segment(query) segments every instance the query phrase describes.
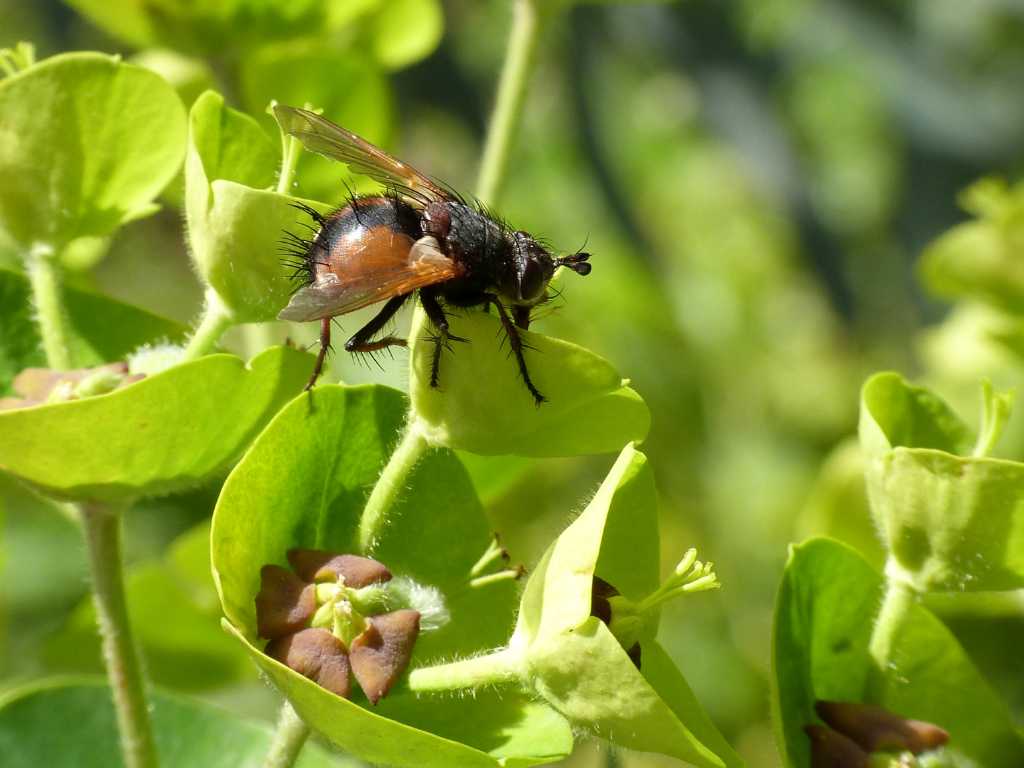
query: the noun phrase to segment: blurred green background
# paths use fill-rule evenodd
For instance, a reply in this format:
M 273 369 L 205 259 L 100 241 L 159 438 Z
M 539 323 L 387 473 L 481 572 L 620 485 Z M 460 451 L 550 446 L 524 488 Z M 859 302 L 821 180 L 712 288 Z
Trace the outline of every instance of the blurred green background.
M 571 279 L 537 329 L 584 344 L 612 360 L 652 407 L 653 429 L 645 446 L 660 484 L 665 568 L 693 544 L 716 565 L 724 590 L 668 606 L 661 637 L 715 721 L 754 768 L 779 764 L 768 719 L 770 625 L 774 594 L 789 544 L 815 532 L 839 536 L 879 562 L 865 508 L 855 434 L 859 385 L 870 371 L 893 368 L 926 381 L 970 415 L 981 375 L 1012 387 L 1024 369 L 1019 316 L 981 290 L 916 266 L 929 245 L 968 216 L 956 203 L 962 190 L 980 176 L 1017 174 L 1024 146 L 1024 7 L 1010 0 L 732 0 L 691 0 L 683 3 L 566 5 L 547 28 L 498 210 L 518 227 L 543 235 L 564 251 L 586 244 L 596 268 L 586 280 Z M 110 1 L 0 0 L 0 47 L 30 39 L 41 57 L 82 48 L 122 54 L 167 76 L 187 104 L 209 86 L 275 131 L 264 111 L 269 100 L 321 106 L 327 115 L 463 191 L 471 192 L 511 16 L 510 2 L 462 0 Z M 277 699 L 219 628 L 204 528 L 218 493 L 217 485 L 149 502 L 127 519 L 132 613 L 154 682 L 270 720 Z M 55 673 L 100 672 L 80 536 L 63 512 L 0 476 L 1 521 L 0 690 Z M 202 296 L 183 242 L 180 181 L 165 193 L 161 214 L 126 226 L 111 242 L 83 242 L 75 249 L 72 281 L 188 324 L 198 313 Z M 466 458 L 494 523 L 516 558 L 530 564 L 607 471 L 612 457 L 546 461 Z M 1017 602 L 938 607 L 1024 723 L 1024 684 L 994 662 L 1024 642 L 1024 622 Z M 300 194 L 336 201 L 344 194 L 342 167 L 306 155 L 297 175 Z M 311 343 L 315 328 L 272 324 L 233 330 L 229 346 L 245 355 L 287 338 Z M 370 371 L 336 354 L 333 377 L 404 384 L 405 355 Z M 610 756 L 593 745 L 579 749 L 569 764 L 663 765 L 671 762 L 640 755 Z M 1003 454 L 1024 458 L 1024 428 L 1006 438 Z M 955 300 L 952 308 L 928 293 L 929 284 Z M 0 265 L 15 266 L 18 258 L 0 248 Z M 362 315 L 343 319 L 350 333 Z

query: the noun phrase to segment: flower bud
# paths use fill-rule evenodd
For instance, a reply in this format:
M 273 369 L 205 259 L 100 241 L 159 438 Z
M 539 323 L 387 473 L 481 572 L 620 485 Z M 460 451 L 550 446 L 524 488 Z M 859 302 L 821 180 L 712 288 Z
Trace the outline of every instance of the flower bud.
M 855 742 L 843 734 L 820 725 L 812 724 L 804 726 L 804 730 L 811 742 L 811 768 L 868 768 L 870 759 L 869 755 Z
M 832 728 L 846 735 L 869 752 L 907 750 L 915 754 L 940 747 L 948 742 L 949 734 L 943 729 L 931 723 L 903 718 L 879 706 L 854 702 L 818 701 L 815 705 L 815 712 Z

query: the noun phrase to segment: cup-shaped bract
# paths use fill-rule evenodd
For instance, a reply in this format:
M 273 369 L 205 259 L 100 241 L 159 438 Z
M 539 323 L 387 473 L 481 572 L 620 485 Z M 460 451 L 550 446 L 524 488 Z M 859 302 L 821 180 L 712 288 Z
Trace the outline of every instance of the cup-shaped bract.
M 890 568 L 899 568 L 900 577 L 919 591 L 974 591 L 1024 588 L 1024 463 L 986 457 L 987 444 L 997 432 L 1007 403 L 986 390 L 989 414 L 979 441 L 943 400 L 924 388 L 912 386 L 895 373 L 881 373 L 870 378 L 863 387 L 859 436 L 865 460 L 868 493 L 873 515 L 889 552 Z
M 657 611 L 650 612 L 639 628 L 640 668 L 601 619 L 591 615 L 594 578 L 613 586 L 622 596 L 638 603 L 659 587 L 659 543 L 656 493 L 652 472 L 644 455 L 627 445 L 585 511 L 551 545 L 531 575 L 522 598 L 516 627 L 508 647 L 525 661 L 525 682 L 574 724 L 628 748 L 671 755 L 697 766 L 738 766 L 741 761 L 707 716 L 681 674 L 655 639 L 658 620 Z
M 155 212 L 153 200 L 173 178 L 181 164 L 185 143 L 185 118 L 183 106 L 171 86 L 153 72 L 121 61 L 119 57 L 93 53 L 70 53 L 51 57 L 0 82 L 0 114 L 4 115 L 0 136 L 0 177 L 6 180 L 0 187 L 0 227 L 10 240 L 27 251 L 35 246 L 58 252 L 76 238 L 108 236 L 124 223 Z
M 415 313 L 410 335 L 410 394 L 417 421 L 430 444 L 487 455 L 510 454 L 539 457 L 576 455 L 617 451 L 625 443 L 644 439 L 650 426 L 650 413 L 644 401 L 605 359 L 577 345 L 529 331 L 521 331 L 526 364 L 532 380 L 547 400 L 538 405 L 524 384 L 498 318 L 477 309 L 450 313 L 451 332 L 467 341 L 453 342 L 441 354 L 438 387 L 431 387 L 431 371 L 434 351 L 433 332 L 422 310 Z
M 322 385 L 283 408 L 227 479 L 215 511 L 211 536 L 214 573 L 226 618 L 225 625 L 310 726 L 354 756 L 369 762 L 412 767 L 531 765 L 562 759 L 573 747 L 569 724 L 548 706 L 516 691 L 482 691 L 475 697 L 421 697 L 409 692 L 404 675 L 389 683 L 386 696 L 373 705 L 353 686 L 352 699 L 341 698 L 267 655 L 258 636 L 255 602 L 264 565 L 285 565 L 289 550 L 306 550 L 292 555 L 293 565 L 306 572 L 309 550 L 367 555 L 384 564 L 393 577 L 388 584 L 407 579 L 441 594 L 449 617 L 442 627 L 420 630 L 413 648 L 412 665 L 485 652 L 507 639 L 515 608 L 515 587 L 511 579 L 475 587 L 473 568 L 493 538 L 468 474 L 449 451 L 429 451 L 410 473 L 369 553 L 360 549 L 359 525 L 367 498 L 403 426 L 407 404 L 400 392 L 383 387 Z M 349 648 L 355 667 L 373 660 L 374 644 L 362 641 Z
M 896 637 L 886 670 L 880 670 L 870 650 L 872 629 L 878 617 L 885 580 L 854 550 L 834 540 L 819 538 L 792 547 L 778 593 L 774 616 L 772 709 L 777 739 L 785 765 L 795 768 L 811 767 L 812 742 L 804 728 L 820 721 L 820 701 L 868 702 L 909 719 L 924 721 L 948 731 L 947 762 L 936 761 L 927 765 L 983 765 L 989 768 L 1010 768 L 1024 764 L 1024 741 L 1015 726 L 1010 711 L 945 625 L 922 605 L 913 604 Z M 812 740 L 824 732 L 812 729 Z M 834 728 L 839 724 L 826 713 Z
M 209 90 L 197 99 L 189 114 L 189 130 L 185 169 L 188 236 L 192 258 L 201 277 L 213 289 L 235 322 L 259 322 L 273 320 L 288 301 L 294 286 L 290 269 L 283 263 L 282 244 L 286 231 L 301 235 L 311 223 L 308 215 L 294 206 L 298 199 L 272 190 L 281 153 L 255 120 L 225 106 L 221 95 Z M 306 205 L 325 207 L 305 200 Z

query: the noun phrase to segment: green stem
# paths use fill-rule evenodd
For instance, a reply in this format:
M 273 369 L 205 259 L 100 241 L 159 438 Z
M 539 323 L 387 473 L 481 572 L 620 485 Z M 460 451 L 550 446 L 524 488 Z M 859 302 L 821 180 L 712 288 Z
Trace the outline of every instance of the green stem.
M 291 768 L 295 762 L 310 733 L 310 729 L 298 715 L 290 703 L 286 700 L 283 704 L 271 746 L 263 764 L 263 768 Z
M 417 668 L 410 672 L 408 681 L 410 689 L 416 692 L 436 692 L 472 689 L 494 684 L 507 683 L 522 679 L 524 675 L 524 662 L 520 653 L 507 648 L 491 654 L 440 665 Z
M 92 587 L 103 651 L 117 715 L 123 759 L 127 768 L 156 768 L 158 761 L 145 695 L 142 672 L 128 618 L 124 588 L 121 540 L 121 511 L 99 503 L 86 503 L 78 507 L 87 545 Z
M 30 250 L 26 260 L 26 267 L 32 290 L 37 319 L 48 366 L 57 370 L 66 370 L 71 367 L 66 326 L 62 303 L 62 297 L 60 267 L 56 251 L 50 245 L 36 244 Z
M 534 65 L 542 18 L 535 0 L 516 0 L 513 23 L 483 155 L 476 193 L 479 200 L 487 205 L 493 204 L 503 177 L 511 149 L 512 140 L 520 118 L 527 88 Z
M 386 516 L 404 489 L 407 478 L 413 468 L 428 448 L 429 444 L 415 421 L 410 421 L 399 443 L 382 472 L 369 497 L 360 521 L 359 532 L 359 545 L 362 552 L 371 553 L 386 522 Z
M 182 359 L 183 362 L 196 359 L 212 352 L 225 331 L 235 323 L 230 311 L 223 303 L 218 295 L 211 287 L 206 290 L 203 314 L 199 324 L 186 346 Z
M 892 677 L 899 673 L 894 657 L 900 631 L 917 599 L 917 594 L 911 586 L 900 578 L 889 575 L 886 582 L 886 589 L 882 604 L 874 624 L 869 644 L 869 651 L 875 666 L 869 685 L 869 693 L 876 700 L 884 691 Z
M 282 164 L 276 188 L 277 194 L 290 195 L 298 160 L 301 150 L 301 143 L 292 136 L 285 135 L 282 130 L 283 152 Z

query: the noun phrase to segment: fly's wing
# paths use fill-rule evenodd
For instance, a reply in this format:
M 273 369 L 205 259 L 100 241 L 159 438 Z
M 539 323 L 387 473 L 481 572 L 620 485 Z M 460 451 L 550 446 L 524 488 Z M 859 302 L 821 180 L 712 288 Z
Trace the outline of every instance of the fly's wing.
M 307 149 L 347 164 L 353 172 L 365 175 L 394 190 L 411 204 L 421 207 L 430 202 L 452 199 L 453 195 L 414 168 L 400 161 L 353 133 L 310 111 L 282 105 L 274 105 L 275 118 L 285 132 L 299 139 Z
M 296 291 L 287 307 L 278 314 L 279 319 L 300 322 L 310 321 L 343 314 L 425 287 L 462 276 L 464 269 L 442 253 L 436 238 L 425 236 L 416 241 L 405 254 L 383 249 L 379 253 L 365 252 L 357 259 L 347 259 L 334 267 L 335 271 L 321 274 L 315 282 Z

